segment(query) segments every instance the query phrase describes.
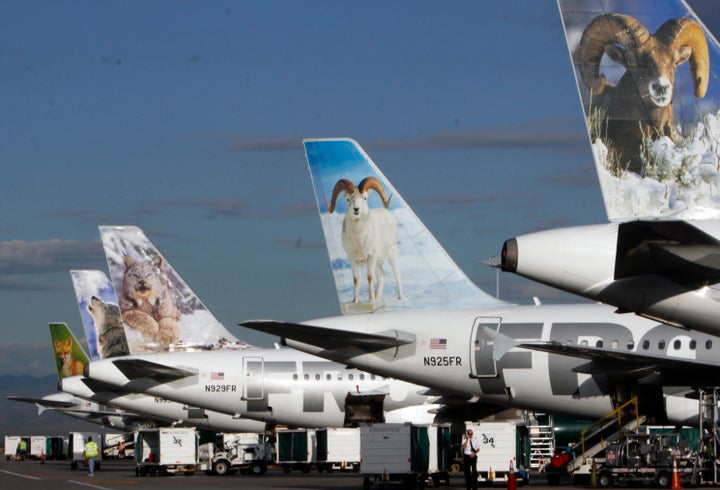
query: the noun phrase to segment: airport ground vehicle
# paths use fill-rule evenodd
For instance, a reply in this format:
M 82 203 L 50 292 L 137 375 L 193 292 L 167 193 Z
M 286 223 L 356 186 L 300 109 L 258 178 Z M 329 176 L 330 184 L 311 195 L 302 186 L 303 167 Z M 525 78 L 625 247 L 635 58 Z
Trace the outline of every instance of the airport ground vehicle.
M 345 471 L 349 470 L 357 472 L 360 466 L 360 428 L 327 428 L 325 429 L 317 429 L 316 434 L 316 465 L 319 472 L 325 471 L 330 472 L 337 470 Z
M 605 450 L 605 462 L 597 468 L 597 481 L 599 486 L 605 488 L 620 484 L 626 484 L 634 486 L 642 484 L 651 484 L 661 488 L 670 488 L 673 471 L 677 471 L 680 483 L 685 486 L 691 485 L 693 479 L 695 458 L 687 445 L 680 444 L 679 434 L 628 434 L 620 442 L 608 445 Z
M 429 479 L 436 487 L 442 479 L 449 485 L 449 468 L 452 463 L 451 457 L 452 449 L 449 424 L 424 425 L 389 423 L 387 424 L 374 424 L 361 427 L 361 455 L 360 472 L 364 477 L 363 488 L 367 490 L 374 484 L 381 486 L 389 484 L 399 484 L 406 488 L 424 487 Z
M 163 476 L 169 474 L 183 473 L 190 475 L 196 471 L 198 455 L 198 436 L 195 428 L 156 428 L 139 430 L 136 437 L 135 448 L 136 476 L 157 475 Z
M 467 422 L 465 428 L 473 430 L 481 445 L 477 463 L 478 477 L 480 484 L 507 483 L 511 463 L 518 485 L 529 483 L 529 476 L 526 470 L 529 465 L 530 440 L 527 426 L 513 422 L 489 422 L 471 423 Z M 460 456 L 458 463 L 462 472 L 462 460 Z
M 555 448 L 555 452 L 543 469 L 547 476 L 548 484 L 554 486 L 558 485 L 563 476 L 570 476 L 579 484 L 585 484 L 590 482 L 593 464 L 597 465 L 603 463 L 604 459 L 600 457 L 609 441 L 620 441 L 623 434 L 636 432 L 645 419 L 638 411 L 637 398 L 633 398 L 604 417 L 586 427 L 581 433 L 579 442 L 569 446 Z
M 287 474 L 293 470 L 300 470 L 304 473 L 309 473 L 316 461 L 316 429 L 276 429 L 276 462 Z
M 20 440 L 24 439 L 26 443 L 26 458 L 31 459 L 67 459 L 68 447 L 68 438 L 61 436 L 5 436 L 5 454 L 7 461 L 16 457 L 17 446 Z
M 224 442 L 220 448 L 213 442 L 202 444 L 199 448 L 199 469 L 207 474 L 216 475 L 230 475 L 239 471 L 246 474 L 261 475 L 266 473 L 269 464 L 273 463 L 272 454 L 272 446 L 264 440 L 266 435 L 260 434 L 246 433 L 248 434 L 236 434 Z

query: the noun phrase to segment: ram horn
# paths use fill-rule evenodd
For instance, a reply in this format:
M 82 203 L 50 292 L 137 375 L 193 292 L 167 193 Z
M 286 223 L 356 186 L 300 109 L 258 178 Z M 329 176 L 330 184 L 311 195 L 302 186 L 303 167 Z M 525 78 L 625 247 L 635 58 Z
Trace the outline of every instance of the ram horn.
M 702 28 L 697 22 L 689 18 L 669 19 L 655 33 L 657 40 L 670 47 L 671 52 L 675 53 L 684 46 L 690 48 L 691 54 L 689 61 L 693 80 L 695 97 L 700 98 L 705 96 L 709 81 L 709 57 L 707 40 Z
M 579 48 L 578 60 L 582 79 L 586 86 L 591 90 L 593 95 L 601 95 L 607 86 L 612 86 L 600 72 L 600 62 L 605 51 L 605 46 L 609 44 L 622 45 L 628 64 L 636 63 L 637 48 L 645 43 L 650 39 L 650 35 L 646 28 L 636 19 L 630 16 L 619 14 L 604 14 L 596 17 L 588 24 L 583 32 Z
M 350 180 L 344 179 L 340 179 L 335 185 L 333 191 L 330 204 L 328 203 L 327 198 L 324 198 L 327 209 L 331 215 L 334 211 L 337 199 L 340 192 L 344 192 L 351 193 L 355 190 L 355 186 Z
M 386 209 L 389 207 L 392 195 L 388 198 L 386 196 L 385 191 L 382 185 L 379 180 L 374 177 L 367 177 L 361 181 L 358 186 L 359 192 L 364 193 L 368 189 L 372 189 L 376 191 L 381 199 Z

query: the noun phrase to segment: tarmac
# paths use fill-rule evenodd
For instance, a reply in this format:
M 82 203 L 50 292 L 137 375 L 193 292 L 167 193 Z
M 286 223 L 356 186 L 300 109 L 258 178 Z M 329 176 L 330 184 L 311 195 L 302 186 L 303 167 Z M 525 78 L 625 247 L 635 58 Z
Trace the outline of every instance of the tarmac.
M 154 490 L 171 489 L 228 488 L 248 490 L 265 489 L 319 490 L 363 489 L 363 476 L 356 473 L 318 473 L 317 470 L 304 474 L 298 471 L 286 474 L 278 468 L 271 468 L 266 474 L 259 476 L 238 474 L 227 476 L 210 476 L 201 471 L 191 475 L 159 476 L 147 476 L 143 477 L 135 475 L 135 463 L 131 460 L 117 460 L 101 461 L 101 467 L 92 477 L 88 476 L 87 468 L 70 469 L 70 461 L 45 461 L 44 465 L 37 461 L 8 461 L 3 458 L 0 462 L 0 488 L 20 488 L 24 490 L 77 489 L 87 488 L 108 489 Z M 533 489 L 550 489 L 543 475 L 531 475 L 531 485 Z M 450 473 L 450 488 L 465 488 L 465 482 L 462 473 Z M 493 488 L 504 489 L 505 485 L 496 484 Z M 387 488 L 400 488 L 389 484 Z M 379 488 L 376 484 L 370 488 Z M 441 488 L 449 488 L 441 484 Z
M 85 488 L 108 489 L 154 490 L 207 489 L 251 489 L 332 490 L 363 488 L 363 476 L 356 473 L 318 473 L 316 469 L 306 475 L 298 471 L 285 473 L 278 468 L 272 468 L 264 475 L 258 476 L 237 474 L 229 476 L 209 476 L 202 472 L 198 472 L 192 475 L 158 476 L 139 477 L 135 475 L 136 464 L 131 460 L 110 460 L 101 462 L 101 469 L 96 470 L 94 477 L 89 477 L 86 468 L 70 469 L 70 461 L 47 461 L 43 464 L 35 460 L 15 461 L 2 458 L 0 462 L 0 488 L 29 490 L 46 489 L 80 489 Z M 550 490 L 543 475 L 533 474 L 531 478 L 531 488 Z M 465 488 L 463 473 L 450 473 L 450 488 Z M 505 485 L 496 484 L 493 488 L 499 490 L 506 489 Z M 400 487 L 387 485 L 387 489 Z M 565 487 L 571 486 L 569 479 Z M 370 488 L 379 488 L 376 484 Z M 449 488 L 441 484 L 441 488 Z

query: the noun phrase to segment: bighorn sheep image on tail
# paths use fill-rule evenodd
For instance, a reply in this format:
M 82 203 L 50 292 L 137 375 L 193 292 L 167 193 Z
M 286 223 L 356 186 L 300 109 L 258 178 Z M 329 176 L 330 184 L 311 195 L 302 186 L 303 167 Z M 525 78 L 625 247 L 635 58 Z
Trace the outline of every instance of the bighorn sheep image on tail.
M 579 50 L 580 73 L 584 84 L 591 91 L 592 105 L 604 107 L 607 112 L 607 136 L 623 166 L 627 165 L 628 170 L 639 174 L 642 170 L 640 151 L 644 137 L 656 139 L 664 135 L 676 141 L 677 136 L 673 122 L 673 100 L 676 69 L 686 61 L 690 62 L 695 98 L 705 97 L 709 80 L 709 60 L 707 40 L 700 25 L 690 18 L 669 19 L 653 35 L 637 20 L 631 16 L 619 14 L 606 14 L 595 17 L 587 26 L 582 35 Z M 627 69 L 615 86 L 611 84 L 599 70 L 603 54 Z
M 338 195 L 342 192 L 348 203 L 342 226 L 342 243 L 352 269 L 354 288 L 354 303 L 358 303 L 358 270 L 360 265 L 366 264 L 370 303 L 381 302 L 384 284 L 383 261 L 387 259 L 393 269 L 398 291 L 398 299 L 403 299 L 403 294 L 398 263 L 397 240 L 397 220 L 388 209 L 391 198 L 387 198 L 382 184 L 375 177 L 366 177 L 356 187 L 350 180 L 342 179 L 335 184 L 330 204 L 325 200 L 329 213 L 334 212 Z M 370 208 L 367 201 L 374 189 L 384 204 L 384 208 Z

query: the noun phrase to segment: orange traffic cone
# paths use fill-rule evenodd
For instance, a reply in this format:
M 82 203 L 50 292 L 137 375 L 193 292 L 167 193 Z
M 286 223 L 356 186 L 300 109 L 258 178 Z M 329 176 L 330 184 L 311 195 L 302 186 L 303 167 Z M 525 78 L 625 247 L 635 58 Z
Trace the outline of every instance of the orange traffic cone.
M 676 458 L 673 457 L 672 475 L 671 480 L 671 489 L 674 490 L 682 489 L 683 487 L 681 486 L 679 474 L 677 464 Z
M 509 470 L 507 478 L 507 490 L 517 490 L 517 485 L 515 472 L 514 465 L 514 457 L 510 462 Z

